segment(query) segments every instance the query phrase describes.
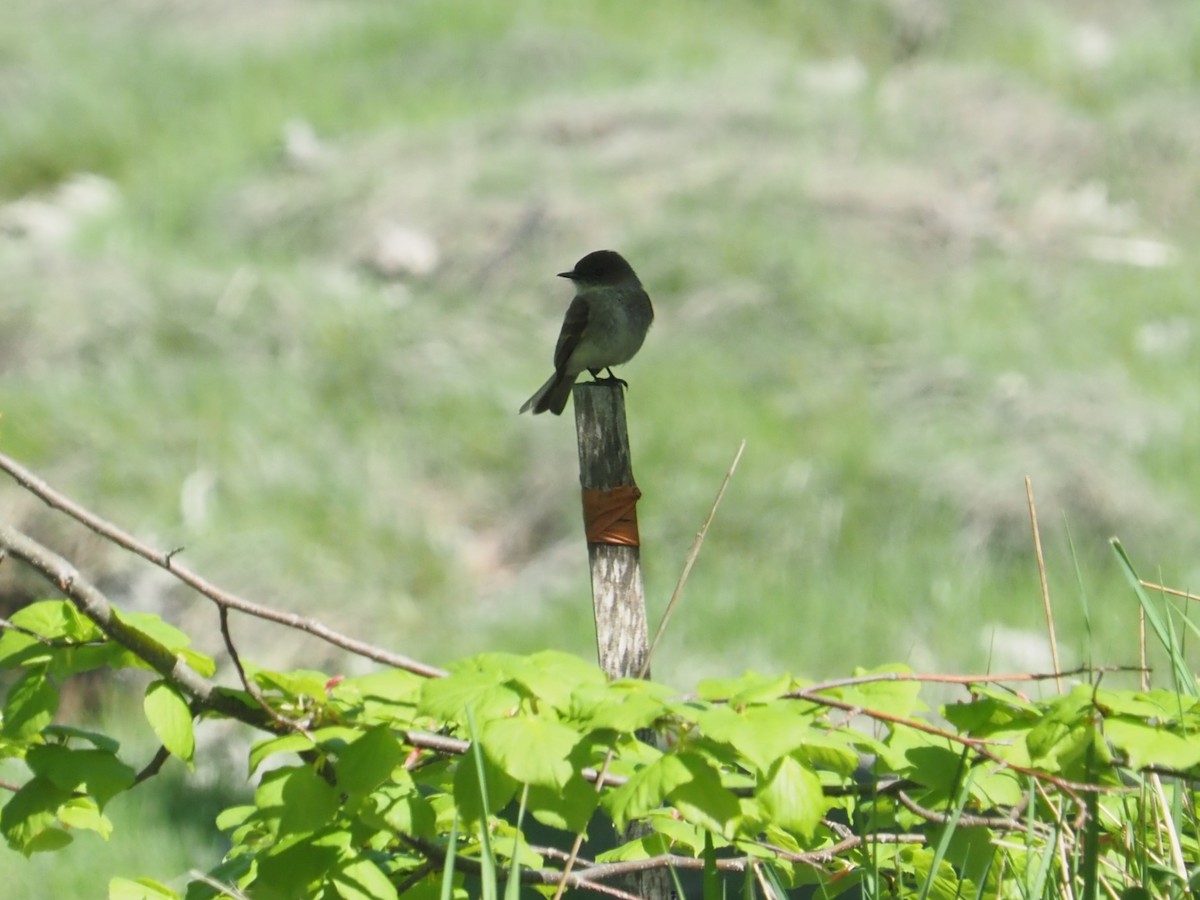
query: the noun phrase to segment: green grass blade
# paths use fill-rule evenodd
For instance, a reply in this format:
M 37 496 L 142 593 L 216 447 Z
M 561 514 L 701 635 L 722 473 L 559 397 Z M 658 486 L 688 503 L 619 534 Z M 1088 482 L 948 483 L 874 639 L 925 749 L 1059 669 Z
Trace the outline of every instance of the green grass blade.
M 931 866 L 918 894 L 918 900 L 926 900 L 931 890 L 935 888 L 938 873 L 945 856 L 963 810 L 969 797 L 969 792 L 975 769 L 968 768 L 965 777 L 962 781 L 947 823 L 942 829 L 935 850 Z
M 1094 664 L 1093 653 L 1094 639 L 1088 594 L 1084 581 L 1081 565 L 1071 531 L 1065 515 L 1063 521 L 1074 572 L 1079 592 L 1079 601 L 1082 609 L 1087 641 L 1086 664 L 1090 671 Z
M 466 713 L 468 724 L 472 757 L 475 763 L 481 793 L 482 815 L 480 831 L 481 849 L 481 897 L 485 900 L 496 900 L 498 893 L 496 863 L 490 840 L 489 822 L 491 817 L 488 801 L 485 767 L 472 710 L 468 706 Z
M 519 900 L 520 892 L 520 855 L 523 818 L 525 813 L 528 796 L 528 783 L 523 788 L 521 795 L 516 824 L 516 830 L 513 840 L 513 847 L 511 857 L 511 865 L 505 895 L 505 900 Z
M 1151 599 L 1144 589 L 1133 565 L 1118 539 L 1112 538 L 1111 543 L 1124 572 L 1140 603 L 1148 622 L 1160 643 L 1168 654 L 1178 688 L 1194 697 L 1197 692 L 1197 686 L 1194 678 L 1174 639 L 1174 629 Z
M 443 870 L 440 894 L 440 900 L 452 900 L 454 889 L 453 885 L 454 877 L 454 866 L 457 849 L 458 819 L 457 813 L 452 822 L 450 833 L 448 838 L 447 849 Z
M 703 900 L 721 900 L 721 881 L 716 864 L 716 856 L 711 834 L 706 831 L 705 836 L 705 845 L 703 853 L 704 864 L 703 873 Z

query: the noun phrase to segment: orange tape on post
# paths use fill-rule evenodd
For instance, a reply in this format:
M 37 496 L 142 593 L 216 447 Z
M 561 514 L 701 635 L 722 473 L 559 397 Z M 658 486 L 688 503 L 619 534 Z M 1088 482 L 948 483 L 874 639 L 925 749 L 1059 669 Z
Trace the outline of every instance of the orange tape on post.
M 642 494 L 635 484 L 608 490 L 583 489 L 582 494 L 582 504 L 587 542 L 640 547 L 636 511 L 636 503 Z

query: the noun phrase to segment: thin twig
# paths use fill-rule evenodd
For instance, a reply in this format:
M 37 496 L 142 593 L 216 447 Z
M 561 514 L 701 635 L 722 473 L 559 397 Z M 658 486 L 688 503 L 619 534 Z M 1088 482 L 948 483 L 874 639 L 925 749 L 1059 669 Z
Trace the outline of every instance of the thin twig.
M 934 736 L 970 749 L 981 756 L 1005 768 L 1055 786 L 1078 801 L 1077 793 L 1096 792 L 1107 792 L 1120 789 L 1068 781 L 1058 776 L 1029 767 L 1016 764 L 999 756 L 988 748 L 989 741 L 957 734 L 922 721 L 896 715 L 879 710 L 848 703 L 805 690 L 799 690 L 786 693 L 787 698 L 807 700 L 817 705 L 840 709 L 856 716 L 860 715 L 877 721 L 908 728 Z
M 882 833 L 848 836 L 827 847 L 818 850 L 799 852 L 791 851 L 768 842 L 756 842 L 770 850 L 783 861 L 803 864 L 816 867 L 828 864 L 839 854 L 869 844 L 924 844 L 927 840 L 926 836 L 919 834 L 901 834 L 887 832 Z M 747 858 L 727 860 L 717 859 L 718 869 L 727 868 L 737 871 L 743 870 L 732 866 L 722 866 L 722 862 L 741 863 L 743 867 Z M 687 866 L 676 864 L 680 867 L 701 868 L 704 860 L 698 858 L 694 861 L 699 865 Z
M 46 646 L 52 647 L 59 646 L 56 642 L 27 628 L 20 626 L 5 618 L 0 617 L 0 631 L 7 629 L 17 632 L 31 638 L 40 643 Z M 7 555 L 6 552 L 0 552 L 0 559 Z
M 247 675 L 244 668 L 228 627 L 228 607 L 221 606 L 218 608 L 220 629 L 225 645 L 243 686 L 246 691 L 270 718 L 284 729 L 294 731 L 302 734 L 316 744 L 316 739 L 302 723 L 282 715 L 267 702 L 258 686 Z
M 576 874 L 554 869 L 541 869 L 523 868 L 520 873 L 520 881 L 524 883 L 550 885 L 586 890 L 624 900 L 642 900 L 642 898 L 611 886 L 597 883 L 601 880 L 653 867 L 645 865 L 646 860 L 638 860 L 630 863 L 606 864 L 594 866 Z M 447 854 L 443 848 L 432 842 L 417 836 L 399 832 L 395 835 L 400 841 L 429 859 L 444 863 Z M 481 862 L 477 859 L 459 854 L 454 857 L 455 870 L 477 875 L 482 871 Z M 599 878 L 593 878 L 593 872 L 601 873 Z
M 1141 671 L 1141 667 L 1113 665 L 1109 666 L 1082 666 L 1072 670 L 1050 673 L 1018 673 L 950 675 L 906 672 L 887 672 L 836 679 L 807 686 L 805 690 L 812 692 L 878 682 L 912 682 L 958 684 L 963 685 L 1048 680 L 1088 673 L 1103 672 L 1131 672 Z
M 644 678 L 649 669 L 652 656 L 662 637 L 669 620 L 678 602 L 719 506 L 746 447 L 746 440 L 743 439 L 710 508 L 708 516 L 701 529 L 698 533 L 653 639 L 647 652 L 645 662 L 638 676 Z
M 161 553 L 52 488 L 43 480 L 5 454 L 0 453 L 0 469 L 8 473 L 19 484 L 51 507 L 64 513 L 107 540 L 162 568 L 219 606 L 238 610 L 252 616 L 305 632 L 357 655 L 391 666 L 429 677 L 441 677 L 447 674 L 444 670 L 339 633 L 312 619 L 279 611 L 253 602 L 220 588 L 173 560 L 181 548 Z
M 1032 530 L 1042 598 L 1049 636 L 1054 671 L 1061 674 L 1061 669 L 1048 584 L 1031 478 L 1026 476 L 1025 485 Z M 1063 688 L 1061 676 L 1055 680 L 1059 693 L 1062 693 Z
M 1193 601 L 1200 601 L 1200 596 L 1183 590 L 1171 588 L 1142 579 L 1139 579 L 1139 584 L 1146 588 L 1170 595 Z

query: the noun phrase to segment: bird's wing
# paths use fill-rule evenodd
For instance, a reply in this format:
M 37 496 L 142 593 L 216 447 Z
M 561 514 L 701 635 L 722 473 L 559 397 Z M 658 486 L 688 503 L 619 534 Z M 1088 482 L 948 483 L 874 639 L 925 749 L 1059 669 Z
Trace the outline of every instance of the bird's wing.
M 572 301 L 566 313 L 561 331 L 556 345 L 554 357 L 554 364 L 556 371 L 562 370 L 577 346 L 587 326 L 589 317 L 589 304 L 580 296 L 576 296 Z

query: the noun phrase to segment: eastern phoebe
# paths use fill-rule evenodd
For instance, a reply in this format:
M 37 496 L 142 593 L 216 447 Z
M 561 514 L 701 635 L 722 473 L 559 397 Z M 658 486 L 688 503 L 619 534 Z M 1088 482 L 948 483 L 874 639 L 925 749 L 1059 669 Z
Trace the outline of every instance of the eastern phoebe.
M 557 415 L 561 414 L 577 376 L 587 369 L 596 379 L 602 370 L 608 369 L 610 378 L 615 378 L 609 367 L 629 361 L 640 348 L 654 317 L 651 302 L 635 273 L 623 257 L 610 249 L 590 253 L 581 259 L 571 271 L 558 274 L 576 284 L 576 294 L 567 311 L 554 353 L 554 373 L 521 407 L 520 414 L 532 409 L 534 415 L 548 410 Z

